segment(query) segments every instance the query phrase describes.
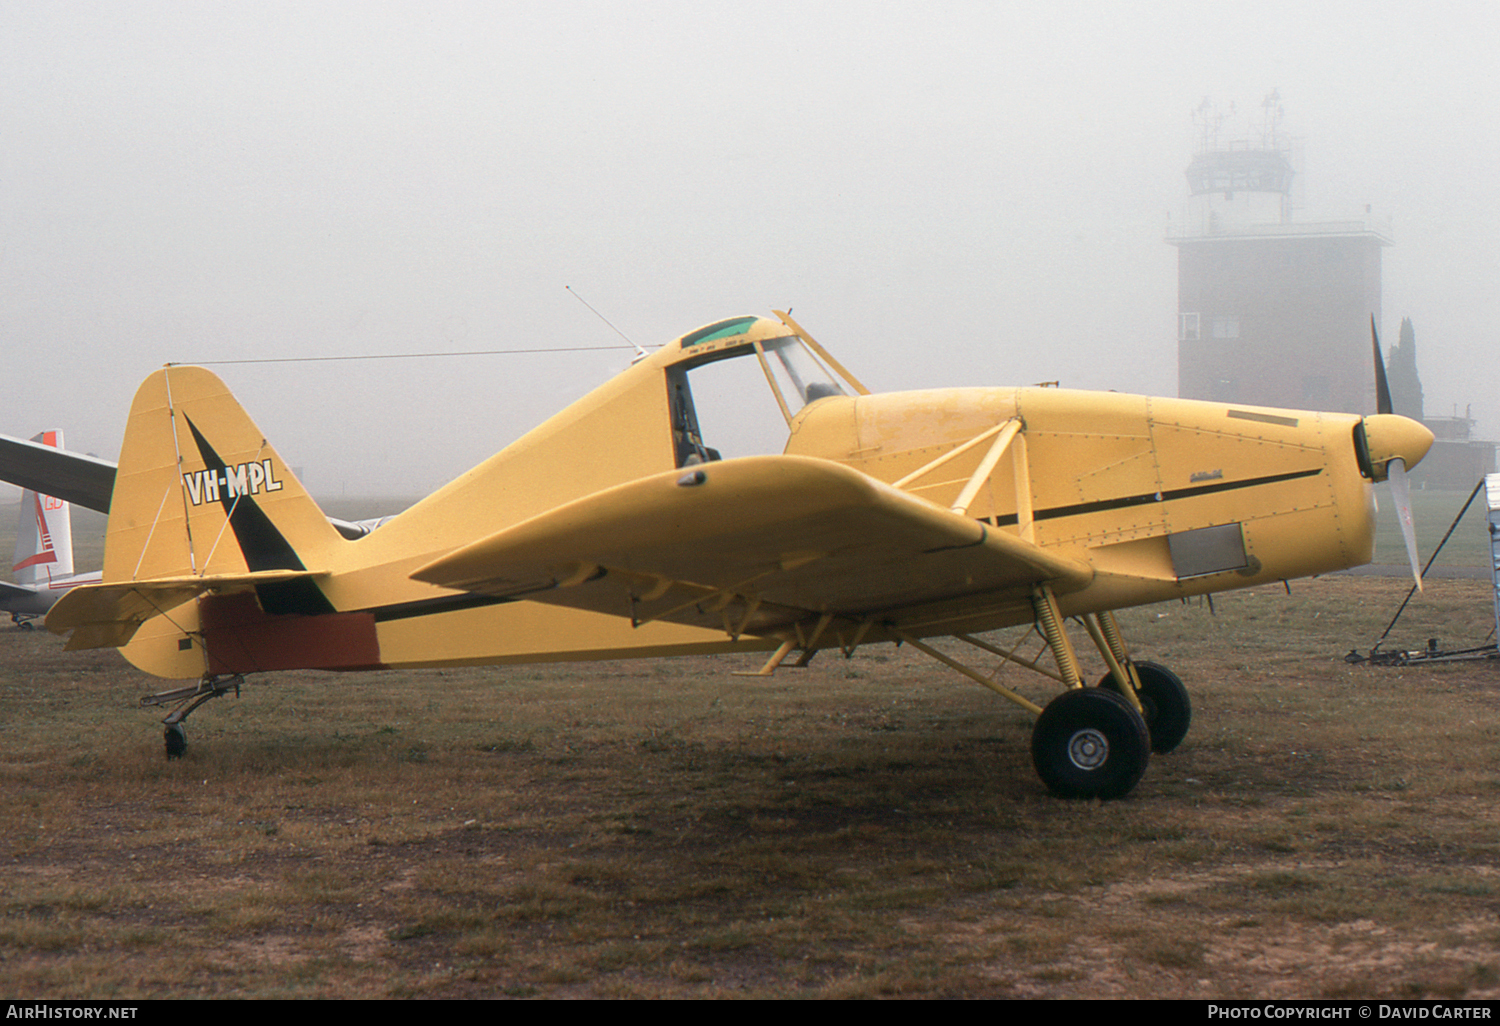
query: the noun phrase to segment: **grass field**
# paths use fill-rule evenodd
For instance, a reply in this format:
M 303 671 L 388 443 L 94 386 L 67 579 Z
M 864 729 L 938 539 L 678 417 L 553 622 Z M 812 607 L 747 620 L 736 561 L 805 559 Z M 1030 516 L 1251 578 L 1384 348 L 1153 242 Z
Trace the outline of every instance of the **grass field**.
M 1424 563 L 1430 558 L 1471 495 L 1467 492 L 1419 491 L 1413 493 L 1412 501 L 1420 555 Z M 1489 557 L 1489 542 L 1485 526 L 1486 499 L 1483 491 L 1475 498 L 1439 555 L 1436 566 L 1487 566 Z M 1376 563 L 1405 564 L 1405 551 L 1392 501 L 1386 489 L 1380 486 L 1377 490 L 1379 512 L 1376 542 Z
M 1170 604 L 1121 614 L 1138 653 L 1177 668 L 1194 695 L 1195 726 L 1177 753 L 1156 757 L 1132 796 L 1110 804 L 1051 799 L 1030 768 L 1028 720 L 1011 706 L 907 649 L 880 646 L 761 680 L 731 677 L 747 660 L 722 658 L 372 674 L 277 673 L 194 713 L 186 758 L 164 761 L 157 713 L 137 709 L 138 696 L 159 688 L 110 651 L 68 654 L 53 635 L 0 628 L 0 991 L 11 997 L 887 997 L 1500 997 L 1500 665 L 1489 661 L 1384 670 L 1348 665 L 1341 654 L 1369 648 L 1408 587 L 1399 578 L 1338 577 L 1218 596 L 1215 606 Z M 1387 647 L 1481 644 L 1494 623 L 1488 583 L 1436 580 L 1415 602 Z M 1040 699 L 1049 693 L 1017 669 L 1003 679 Z M 84 562 L 99 521 L 81 518 L 79 551 Z

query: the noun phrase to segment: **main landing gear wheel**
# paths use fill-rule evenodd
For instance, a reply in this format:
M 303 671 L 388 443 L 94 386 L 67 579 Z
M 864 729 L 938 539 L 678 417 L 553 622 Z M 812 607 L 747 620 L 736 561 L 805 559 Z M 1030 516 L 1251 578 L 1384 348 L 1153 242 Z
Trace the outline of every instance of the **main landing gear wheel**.
M 1161 754 L 1173 751 L 1187 735 L 1191 721 L 1191 704 L 1187 690 L 1178 676 L 1166 667 L 1147 661 L 1134 662 L 1140 684 L 1139 697 L 1144 718 L 1150 734 L 1152 751 Z M 1108 674 L 1101 682 L 1101 686 L 1115 693 L 1119 690 L 1112 674 Z
M 184 728 L 181 723 L 172 723 L 167 725 L 164 730 L 164 737 L 166 757 L 170 760 L 182 757 L 185 753 L 187 748 L 187 742 Z
M 1128 701 L 1112 691 L 1096 688 L 1081 688 L 1068 690 L 1050 702 L 1039 717 L 1032 735 L 1032 755 L 1036 770 L 1049 789 L 1060 797 L 1109 799 L 1126 795 L 1142 777 L 1148 762 L 1152 744 L 1145 722 Z

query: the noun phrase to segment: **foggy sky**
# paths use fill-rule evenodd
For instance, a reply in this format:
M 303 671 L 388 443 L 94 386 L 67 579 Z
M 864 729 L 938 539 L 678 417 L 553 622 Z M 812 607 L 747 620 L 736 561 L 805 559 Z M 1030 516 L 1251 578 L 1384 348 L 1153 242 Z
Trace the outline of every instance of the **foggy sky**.
M 1391 218 L 1396 244 L 1384 251 L 1384 335 L 1412 317 L 1430 416 L 1472 403 L 1482 436 L 1500 437 L 1494 366 L 1497 214 L 1491 187 L 1500 166 L 1493 7 L 1479 3 L 996 3 L 224 2 L 6 0 L 0 21 L 0 432 L 23 436 L 62 426 L 72 447 L 114 460 L 132 392 L 162 363 L 624 344 L 565 289 L 570 285 L 634 341 L 650 348 L 711 320 L 785 308 L 874 390 L 1060 380 L 1065 386 L 1176 394 L 1176 250 L 1163 241 L 1169 216 L 1181 216 L 1194 140 L 1189 113 L 1205 97 L 1250 113 L 1275 88 L 1306 155 L 1301 221 L 1372 211 Z M 422 494 L 463 471 L 629 363 L 631 351 L 214 366 L 314 493 Z

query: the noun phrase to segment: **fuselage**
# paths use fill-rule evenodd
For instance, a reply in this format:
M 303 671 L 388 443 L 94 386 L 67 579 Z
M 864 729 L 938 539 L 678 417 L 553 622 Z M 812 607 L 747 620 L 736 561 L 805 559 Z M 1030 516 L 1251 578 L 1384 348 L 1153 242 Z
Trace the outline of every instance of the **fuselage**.
M 693 372 L 741 356 L 758 362 L 786 420 L 786 455 L 831 461 L 1087 568 L 1056 587 L 1062 610 L 1069 616 L 1332 571 L 1368 562 L 1373 548 L 1373 485 L 1391 458 L 1418 461 L 1432 437 L 1412 421 L 1050 388 L 965 388 L 871 394 L 789 321 L 741 318 L 702 328 L 660 349 L 363 539 L 349 541 L 332 530 L 284 463 L 216 380 L 202 371 L 201 400 L 188 400 L 187 370 L 177 370 L 172 394 L 227 467 L 256 466 L 277 493 L 254 496 L 314 577 L 322 610 L 270 610 L 250 592 L 206 596 L 144 624 L 124 651 L 141 668 L 168 678 L 297 667 L 338 668 L 463 665 L 770 649 L 790 636 L 791 624 L 736 634 L 662 620 L 636 625 L 627 608 L 614 615 L 523 598 L 477 595 L 412 579 L 418 568 L 486 537 L 627 482 L 712 462 L 720 457 L 693 402 Z M 117 484 L 106 553 L 106 580 L 135 579 L 168 537 L 219 538 L 225 531 L 212 503 L 163 503 L 162 492 L 205 481 L 203 464 L 179 463 L 163 411 L 165 380 L 142 387 L 122 454 L 120 481 L 132 482 L 133 500 Z M 1029 621 L 1034 613 L 1027 589 L 964 592 L 900 616 L 908 636 L 977 632 Z M 179 553 L 151 567 L 160 576 L 248 569 L 232 545 Z M 838 614 L 871 622 L 866 640 L 882 640 L 881 609 L 848 608 Z M 801 341 L 815 364 L 832 364 L 822 380 L 786 352 Z M 170 523 L 173 516 L 203 519 L 191 532 Z
M 968 514 L 1095 567 L 1095 581 L 1062 599 L 1067 613 L 1122 607 L 1327 572 L 1368 562 L 1373 549 L 1374 511 L 1371 481 L 1361 472 L 1353 433 L 1363 419 L 1354 415 L 1237 406 L 1188 400 L 1047 388 L 966 388 L 827 399 L 808 406 L 795 424 L 787 451 L 837 460 L 887 482 L 899 481 L 994 425 L 1015 417 L 1021 422 L 1022 458 L 1000 460 L 968 508 Z M 985 451 L 978 446 L 904 486 L 908 490 L 947 508 L 963 488 Z

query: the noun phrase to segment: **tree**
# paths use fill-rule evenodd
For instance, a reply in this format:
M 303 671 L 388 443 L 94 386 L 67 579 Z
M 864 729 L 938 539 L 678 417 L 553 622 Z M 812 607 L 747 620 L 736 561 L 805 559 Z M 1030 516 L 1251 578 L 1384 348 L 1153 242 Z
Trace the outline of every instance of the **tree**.
M 1387 371 L 1389 388 L 1392 400 L 1393 412 L 1419 420 L 1424 418 L 1424 404 L 1423 391 L 1416 365 L 1416 347 L 1413 327 L 1410 318 L 1403 318 L 1398 343 L 1390 349 Z

